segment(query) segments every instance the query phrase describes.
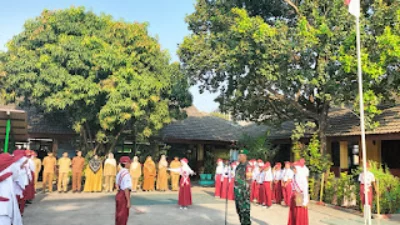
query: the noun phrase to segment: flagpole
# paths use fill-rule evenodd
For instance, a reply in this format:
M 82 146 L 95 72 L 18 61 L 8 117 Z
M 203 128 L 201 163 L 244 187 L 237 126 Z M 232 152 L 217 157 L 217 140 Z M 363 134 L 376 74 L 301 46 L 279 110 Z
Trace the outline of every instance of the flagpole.
M 359 94 L 360 116 L 361 137 L 362 151 L 363 160 L 363 164 L 364 178 L 367 170 L 367 157 L 366 148 L 365 127 L 364 110 L 363 89 L 363 85 L 361 59 L 360 26 L 359 16 L 356 16 L 356 35 L 357 47 L 358 77 Z M 365 224 L 370 225 L 371 225 L 371 206 L 369 205 L 368 192 L 369 189 L 367 185 L 364 185 L 365 202 L 364 207 L 364 220 Z

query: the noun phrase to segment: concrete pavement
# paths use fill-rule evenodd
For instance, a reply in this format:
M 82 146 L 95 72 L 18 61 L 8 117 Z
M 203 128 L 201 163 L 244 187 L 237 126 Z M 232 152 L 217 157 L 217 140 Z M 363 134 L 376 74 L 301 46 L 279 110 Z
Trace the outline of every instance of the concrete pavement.
M 149 193 L 140 193 L 132 195 L 132 203 L 135 208 L 132 208 L 129 223 L 131 225 L 155 225 L 164 224 L 187 225 L 203 225 L 208 224 L 223 225 L 225 217 L 225 200 L 215 199 L 212 195 L 212 189 L 193 188 L 193 201 L 194 205 L 187 210 L 180 210 L 177 205 L 177 192 L 171 192 L 159 193 L 155 192 Z M 75 194 L 71 193 L 63 194 L 53 193 L 51 194 L 39 194 L 32 205 L 26 208 L 24 219 L 24 225 L 68 225 L 113 225 L 115 210 L 114 194 L 96 193 L 89 193 Z M 310 205 L 309 215 L 310 221 L 310 225 L 362 225 L 362 218 L 348 213 L 316 205 Z M 252 206 L 251 213 L 253 224 L 258 225 L 287 225 L 288 208 L 276 205 L 269 209 L 265 209 L 261 207 Z M 239 224 L 235 209 L 234 203 L 229 201 L 228 208 L 228 224 L 233 225 Z M 378 223 L 373 224 L 388 225 L 400 224 L 400 223 L 387 221 Z M 135 209 L 144 212 L 139 214 Z

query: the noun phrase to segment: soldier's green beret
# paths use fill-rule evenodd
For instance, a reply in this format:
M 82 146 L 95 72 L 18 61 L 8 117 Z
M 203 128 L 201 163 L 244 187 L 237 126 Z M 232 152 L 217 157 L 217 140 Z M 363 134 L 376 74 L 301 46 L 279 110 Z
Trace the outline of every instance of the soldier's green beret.
M 240 154 L 248 155 L 249 151 L 247 149 L 243 149 L 239 151 L 239 155 Z

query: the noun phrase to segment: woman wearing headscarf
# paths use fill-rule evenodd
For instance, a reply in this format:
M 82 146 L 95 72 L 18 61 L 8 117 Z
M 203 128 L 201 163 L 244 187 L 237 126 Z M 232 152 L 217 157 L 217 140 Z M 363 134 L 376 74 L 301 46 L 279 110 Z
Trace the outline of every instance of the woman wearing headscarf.
M 192 204 L 191 185 L 190 178 L 191 175 L 195 175 L 194 171 L 190 168 L 188 164 L 188 160 L 186 158 L 182 158 L 184 159 L 181 159 L 181 168 L 175 169 L 169 169 L 170 171 L 179 172 L 181 176 L 179 194 L 178 200 L 178 204 L 180 207 L 180 209 L 184 209 L 186 210 L 189 205 L 193 205 Z
M 104 167 L 105 187 L 105 191 L 108 192 L 112 192 L 114 189 L 115 177 L 117 173 L 117 164 L 113 153 L 109 153 L 107 159 L 105 160 Z
M 291 200 L 289 208 L 290 208 L 289 212 L 288 225 L 309 225 L 308 212 L 309 195 L 308 180 L 308 173 L 303 171 L 306 171 L 306 167 L 302 161 L 299 162 L 294 162 L 293 167 L 294 177 L 292 181 L 292 193 Z
M 85 181 L 84 192 L 101 192 L 102 188 L 102 174 L 103 176 L 102 162 L 99 158 L 98 155 L 94 155 L 90 160 L 85 171 Z
M 158 167 L 157 186 L 157 190 L 160 191 L 167 191 L 168 189 L 168 173 L 167 171 L 168 167 L 168 163 L 165 155 L 162 155 L 159 162 Z
M 154 161 L 153 161 L 151 156 L 148 156 L 144 164 L 143 172 L 144 176 L 144 180 L 143 189 L 145 191 L 154 191 L 154 187 L 156 174 L 156 167 Z
M 136 155 L 133 159 L 133 163 L 131 163 L 130 168 L 130 174 L 132 182 L 132 191 L 135 192 L 137 191 L 137 188 L 139 180 L 142 174 L 141 165 L 139 162 L 139 159 Z

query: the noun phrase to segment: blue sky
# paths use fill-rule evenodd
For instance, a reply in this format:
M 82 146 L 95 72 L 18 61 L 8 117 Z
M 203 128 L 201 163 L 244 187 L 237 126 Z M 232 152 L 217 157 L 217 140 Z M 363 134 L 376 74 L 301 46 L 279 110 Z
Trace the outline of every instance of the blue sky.
M 151 35 L 158 37 L 163 49 L 168 49 L 173 60 L 178 60 L 176 53 L 178 43 L 182 41 L 185 35 L 190 34 L 184 21 L 185 16 L 194 11 L 194 6 L 195 0 L 132 0 L 36 0 L 9 0 L 2 2 L 0 9 L 0 50 L 5 50 L 5 45 L 8 40 L 21 31 L 25 20 L 38 16 L 45 9 L 60 9 L 67 8 L 71 6 L 82 6 L 97 13 L 104 13 L 112 15 L 116 19 L 123 19 L 126 21 L 148 22 Z M 195 85 L 191 90 L 194 97 L 194 105 L 202 111 L 209 112 L 215 110 L 219 106 L 212 100 L 217 96 L 209 93 L 199 94 L 198 89 Z

